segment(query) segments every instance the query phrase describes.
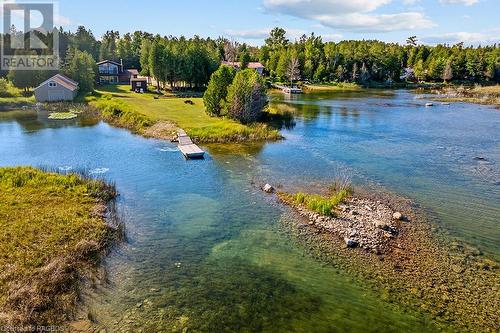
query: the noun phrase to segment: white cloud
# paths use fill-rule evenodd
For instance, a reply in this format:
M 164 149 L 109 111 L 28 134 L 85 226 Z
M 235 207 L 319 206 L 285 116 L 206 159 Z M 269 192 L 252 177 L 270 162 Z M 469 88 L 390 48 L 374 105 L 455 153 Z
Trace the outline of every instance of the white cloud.
M 406 5 L 413 5 L 419 2 L 421 0 L 403 0 L 403 4 Z
M 348 14 L 341 16 L 321 16 L 317 18 L 324 26 L 346 30 L 364 32 L 386 32 L 398 30 L 414 30 L 434 27 L 436 25 L 421 13 L 417 12 L 402 12 L 404 13 L 390 14 L 360 14 L 358 13 Z
M 266 29 L 262 29 L 240 30 L 233 30 L 231 29 L 225 30 L 225 33 L 230 36 L 235 38 L 250 39 L 260 39 L 268 37 L 271 30 L 272 29 L 264 28 Z
M 439 3 L 448 4 L 462 4 L 468 6 L 474 5 L 475 4 L 479 2 L 479 0 L 438 0 L 441 2 Z
M 263 28 L 265 29 L 235 30 L 230 30 L 230 29 L 223 31 L 229 36 L 237 39 L 252 40 L 259 39 L 263 39 L 269 37 L 270 32 L 273 28 Z M 286 36 L 289 40 L 294 41 L 300 39 L 303 35 L 307 36 L 311 34 L 311 31 L 300 29 L 286 29 Z M 338 41 L 342 39 L 343 35 L 334 33 L 328 34 L 320 34 L 324 42 L 331 41 Z
M 303 17 L 308 17 L 325 14 L 336 15 L 346 14 L 356 12 L 369 12 L 374 10 L 383 5 L 389 4 L 392 0 L 351 0 L 347 1 L 341 0 L 264 0 L 264 4 L 265 8 L 294 16 Z
M 436 25 L 422 13 L 417 11 L 384 14 L 372 13 L 377 9 L 388 4 L 393 0 L 351 0 L 347 1 L 343 0 L 264 0 L 264 6 L 269 12 L 289 15 L 300 18 L 313 20 L 320 23 L 324 26 L 338 29 L 362 32 L 383 32 L 401 30 L 410 30 L 430 28 Z M 415 0 L 404 0 L 405 2 L 409 1 L 414 4 Z
M 425 37 L 422 38 L 422 41 L 429 44 L 456 44 L 462 42 L 467 45 L 485 45 L 497 43 L 500 43 L 500 36 L 497 34 L 480 33 L 470 32 L 454 32 L 452 33 L 448 33 L 437 35 Z

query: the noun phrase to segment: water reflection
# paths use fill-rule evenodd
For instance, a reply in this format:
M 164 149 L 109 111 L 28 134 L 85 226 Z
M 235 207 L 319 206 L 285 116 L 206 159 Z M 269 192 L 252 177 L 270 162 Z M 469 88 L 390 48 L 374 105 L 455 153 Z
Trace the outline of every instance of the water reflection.
M 20 125 L 26 133 L 34 133 L 47 128 L 58 129 L 56 128 L 72 127 L 76 126 L 83 127 L 88 127 L 96 125 L 99 121 L 99 119 L 93 116 L 83 114 L 79 114 L 77 118 L 68 120 L 52 120 L 48 118 L 50 112 L 44 111 L 38 111 L 31 109 L 25 110 L 3 111 L 0 112 L 0 121 L 7 122 L 14 122 Z

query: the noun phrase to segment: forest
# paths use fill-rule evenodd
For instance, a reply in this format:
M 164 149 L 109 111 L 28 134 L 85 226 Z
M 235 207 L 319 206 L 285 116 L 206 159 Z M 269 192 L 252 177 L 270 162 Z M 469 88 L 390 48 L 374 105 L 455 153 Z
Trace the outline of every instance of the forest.
M 494 45 L 473 47 L 462 44 L 430 46 L 419 44 L 416 36 L 409 37 L 404 45 L 373 40 L 350 40 L 338 42 L 323 42 L 322 37 L 314 34 L 290 41 L 284 29 L 274 28 L 262 47 L 255 47 L 223 37 L 215 39 L 196 36 L 191 38 L 155 35 L 141 31 L 121 35 L 118 31 L 108 31 L 98 40 L 90 30 L 81 26 L 74 32 L 59 30 L 62 72 L 76 80 L 91 81 L 96 62 L 105 59 L 123 62 L 125 68 L 138 68 L 142 75 L 154 77 L 159 85 L 180 88 L 204 89 L 222 60 L 239 62 L 244 69 L 249 61 L 260 61 L 266 68 L 266 75 L 270 81 L 300 81 L 317 83 L 326 82 L 352 82 L 362 84 L 373 82 L 387 83 L 408 81 L 417 82 L 446 82 L 494 84 L 500 82 L 500 45 Z M 27 89 L 36 85 L 53 73 L 42 73 L 35 74 L 11 73 L 2 71 L 0 77 L 8 77 L 17 87 Z M 82 85 L 91 90 L 94 82 Z

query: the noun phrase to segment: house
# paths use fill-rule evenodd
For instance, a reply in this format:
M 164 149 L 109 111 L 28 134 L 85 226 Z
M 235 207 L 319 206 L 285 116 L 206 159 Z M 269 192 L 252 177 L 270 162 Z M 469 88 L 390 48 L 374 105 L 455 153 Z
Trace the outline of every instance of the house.
M 249 63 L 248 64 L 248 68 L 257 71 L 262 77 L 265 67 L 259 62 L 251 62 Z M 234 68 L 238 71 L 239 70 L 241 65 L 240 62 L 232 62 L 222 61 L 222 65 L 232 66 Z
M 34 89 L 35 97 L 37 102 L 48 102 L 67 101 L 71 101 L 75 98 L 78 93 L 78 83 L 60 74 L 57 74 L 43 82 L 37 87 Z
M 118 84 L 120 83 L 125 84 L 129 84 L 132 78 L 137 78 L 139 74 L 138 69 L 124 69 L 122 60 L 120 63 L 109 60 L 105 60 L 97 63 L 98 69 L 98 73 L 99 77 L 98 82 L 101 84 Z

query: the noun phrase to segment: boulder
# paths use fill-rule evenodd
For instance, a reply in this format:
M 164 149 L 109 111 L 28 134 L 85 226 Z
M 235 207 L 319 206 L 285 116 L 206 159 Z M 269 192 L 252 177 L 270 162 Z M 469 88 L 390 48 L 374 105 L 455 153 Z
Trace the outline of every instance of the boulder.
M 269 184 L 265 184 L 267 185 L 263 185 L 265 186 L 262 188 L 264 192 L 269 193 L 274 193 L 275 191 L 274 187 Z
M 348 238 L 344 238 L 344 242 L 345 241 L 347 247 L 351 248 L 355 248 L 359 245 L 358 242 L 352 239 Z
M 403 215 L 399 212 L 394 212 L 393 217 L 394 220 L 401 220 L 403 219 Z

